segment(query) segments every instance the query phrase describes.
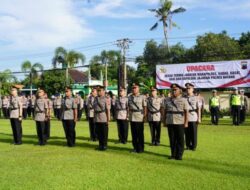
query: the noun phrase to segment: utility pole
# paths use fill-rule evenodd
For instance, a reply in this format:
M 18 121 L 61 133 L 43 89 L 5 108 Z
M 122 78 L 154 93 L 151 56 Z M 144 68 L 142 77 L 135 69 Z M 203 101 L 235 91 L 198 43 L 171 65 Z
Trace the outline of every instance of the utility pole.
M 126 38 L 123 39 L 120 39 L 116 41 L 116 45 L 120 48 L 121 48 L 121 61 L 119 67 L 119 75 L 118 79 L 119 83 L 118 85 L 119 89 L 121 87 L 127 88 L 127 74 L 126 57 L 126 50 L 129 49 L 130 42 L 131 43 L 133 42 L 130 39 Z

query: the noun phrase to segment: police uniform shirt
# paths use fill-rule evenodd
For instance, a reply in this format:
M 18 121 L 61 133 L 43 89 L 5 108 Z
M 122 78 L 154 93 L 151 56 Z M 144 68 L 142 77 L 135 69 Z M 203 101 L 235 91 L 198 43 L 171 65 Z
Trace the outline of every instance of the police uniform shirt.
M 22 98 L 23 108 L 27 108 L 28 106 L 28 99 L 25 97 Z
M 180 125 L 184 124 L 184 110 L 187 110 L 188 112 L 188 103 L 186 99 L 181 96 L 179 96 L 175 98 L 171 98 L 169 97 L 165 99 L 165 103 L 166 119 L 166 124 L 171 124 Z M 180 113 L 175 113 L 178 112 Z
M 93 106 L 95 97 L 91 96 L 90 95 L 87 101 L 88 115 L 91 119 L 92 118 L 94 117 L 94 110 Z
M 139 94 L 140 95 L 134 96 L 135 95 L 130 95 L 128 98 L 129 114 L 129 120 L 133 122 L 143 122 L 144 114 L 144 110 L 142 109 L 147 106 L 146 99 L 144 96 Z M 136 106 L 137 104 L 137 108 Z
M 107 116 L 106 111 L 109 110 L 110 110 L 110 105 L 108 99 L 104 96 L 102 97 L 96 97 L 94 100 L 93 106 L 95 113 L 95 122 L 104 123 L 108 122 L 107 120 Z
M 2 102 L 2 107 L 4 108 L 8 108 L 9 107 L 9 103 L 10 103 L 8 98 L 4 98 Z
M 83 109 L 84 105 L 84 101 L 83 98 L 80 97 L 79 99 L 80 109 Z
M 161 115 L 160 111 L 162 104 L 162 98 L 161 98 L 157 96 L 158 97 L 149 97 L 147 100 L 148 117 L 148 121 L 161 121 Z
M 12 96 L 10 100 L 10 118 L 19 118 L 19 108 L 22 107 L 22 102 L 20 98 L 21 97 L 15 96 L 17 97 Z
M 198 116 L 197 112 L 199 107 L 200 109 L 199 101 L 197 96 L 187 96 L 188 108 L 189 112 L 188 117 L 189 122 L 194 122 L 198 121 Z
M 32 97 L 30 101 L 32 103 L 30 103 L 32 108 L 34 108 L 35 104 L 36 98 L 34 98 Z
M 126 97 L 118 97 L 115 102 L 116 118 L 117 119 L 122 120 L 126 120 L 128 116 L 127 109 L 128 111 L 128 98 Z
M 37 100 L 36 98 L 35 107 L 35 119 L 33 120 L 38 121 L 45 121 L 46 111 L 47 108 L 48 110 L 48 104 L 46 99 L 42 98 L 38 98 Z
M 55 101 L 55 108 L 60 109 L 62 104 L 62 99 L 60 98 L 56 98 Z
M 74 120 L 74 109 L 77 109 L 77 104 L 74 99 L 75 98 L 69 97 L 71 98 L 66 97 L 63 102 L 62 119 L 65 120 Z

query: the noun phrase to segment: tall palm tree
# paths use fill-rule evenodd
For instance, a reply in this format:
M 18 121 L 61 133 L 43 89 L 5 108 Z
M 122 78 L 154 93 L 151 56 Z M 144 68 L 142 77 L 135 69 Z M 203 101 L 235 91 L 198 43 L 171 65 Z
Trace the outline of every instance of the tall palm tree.
M 52 61 L 52 63 L 55 69 L 58 64 L 62 64 L 62 68 L 64 68 L 66 73 L 66 84 L 67 86 L 69 82 L 68 75 L 68 69 L 71 68 L 80 63 L 84 64 L 85 60 L 85 56 L 81 53 L 76 51 L 70 50 L 72 51 L 68 51 L 62 47 L 57 47 L 59 48 L 56 48 L 54 57 Z
M 39 77 L 39 71 L 43 71 L 43 65 L 39 63 L 34 63 L 33 65 L 30 61 L 26 60 L 28 61 L 24 61 L 21 66 L 21 70 L 24 72 L 28 72 L 30 79 L 30 95 L 32 95 L 32 81 L 37 78 Z
M 158 26 L 159 22 L 162 23 L 163 27 L 165 42 L 168 50 L 169 52 L 168 39 L 168 29 L 172 30 L 170 29 L 173 27 L 178 27 L 177 24 L 172 21 L 173 14 L 174 15 L 178 13 L 184 12 L 187 10 L 184 8 L 180 7 L 176 9 L 172 10 L 171 9 L 173 4 L 172 1 L 168 0 L 161 0 L 160 3 L 160 7 L 156 9 L 150 9 L 148 10 L 155 13 L 155 17 L 159 20 L 150 28 L 151 31 L 156 29 Z

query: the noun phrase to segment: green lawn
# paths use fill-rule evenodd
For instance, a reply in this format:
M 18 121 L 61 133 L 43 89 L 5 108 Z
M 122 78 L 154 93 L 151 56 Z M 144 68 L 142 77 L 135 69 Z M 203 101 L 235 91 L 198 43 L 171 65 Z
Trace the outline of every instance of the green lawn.
M 128 152 L 132 147 L 131 142 L 126 145 L 116 144 L 117 132 L 115 123 L 110 123 L 108 150 L 105 152 L 95 151 L 96 143 L 88 141 L 89 133 L 87 121 L 82 121 L 77 124 L 77 138 L 76 147 L 70 148 L 65 146 L 65 140 L 63 130 L 60 122 L 56 121 L 52 121 L 51 139 L 47 146 L 41 147 L 36 145 L 37 139 L 34 121 L 27 120 L 23 122 L 23 145 L 19 146 L 10 145 L 12 141 L 11 128 L 8 120 L 0 120 L 0 189 L 6 190 L 11 189 L 40 189 L 44 190 L 51 189 L 148 189 L 224 189 L 250 189 L 250 119 L 244 126 L 236 127 L 232 127 L 230 120 L 221 120 L 221 125 L 215 127 L 210 125 L 207 119 L 199 127 L 198 148 L 196 152 L 186 151 L 184 153 L 183 161 L 168 160 L 167 157 L 170 153 L 170 151 L 166 128 L 162 128 L 161 143 L 159 147 L 149 146 L 150 136 L 148 125 L 145 126 L 145 138 L 146 142 L 145 153 L 141 154 L 132 154 Z M 131 134 L 129 134 L 129 140 L 131 140 Z

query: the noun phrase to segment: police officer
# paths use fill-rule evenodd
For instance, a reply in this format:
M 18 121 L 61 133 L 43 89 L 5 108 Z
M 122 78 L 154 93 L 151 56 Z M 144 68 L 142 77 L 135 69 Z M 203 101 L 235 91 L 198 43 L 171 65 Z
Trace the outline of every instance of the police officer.
M 11 90 L 10 105 L 10 120 L 13 134 L 14 140 L 14 144 L 17 145 L 21 145 L 22 143 L 22 102 L 20 98 L 18 96 L 17 89 L 14 85 Z
M 139 85 L 134 83 L 132 86 L 132 94 L 128 97 L 129 115 L 129 119 L 131 127 L 132 140 L 133 148 L 132 153 L 140 153 L 144 152 L 144 122 L 146 119 L 147 114 L 147 110 L 146 105 L 147 107 L 146 98 L 142 95 L 140 94 L 139 89 Z
M 241 97 L 238 92 L 238 90 L 239 89 L 235 88 L 234 87 L 233 92 L 230 98 L 230 105 L 233 122 L 233 125 L 238 126 L 240 123 L 240 115 L 241 101 Z
M 6 97 L 8 96 L 4 96 L 2 102 L 2 108 L 3 114 L 5 119 L 9 118 L 9 108 L 10 100 Z
M 241 99 L 241 103 L 240 118 L 240 123 L 244 123 L 245 121 L 246 113 L 248 110 L 249 105 L 248 98 L 248 97 L 244 95 L 245 90 L 243 89 L 241 89 L 240 92 Z
M 157 90 L 155 87 L 151 87 L 151 94 L 147 99 L 147 118 L 149 123 L 151 134 L 151 141 L 152 145 L 158 146 L 160 143 L 161 125 L 161 112 L 160 112 L 162 104 L 162 98 L 157 96 Z
M 36 121 L 37 137 L 38 135 L 39 144 L 40 146 L 44 146 L 46 144 L 46 140 L 45 129 L 45 122 L 48 117 L 48 104 L 46 99 L 45 101 L 44 90 L 40 88 L 37 93 L 37 98 L 35 102 L 35 108 L 34 106 L 35 112 L 35 116 L 34 120 Z
M 55 115 L 55 116 L 59 121 L 61 118 L 61 110 L 62 100 L 59 94 L 58 93 L 53 103 Z
M 88 112 L 87 112 L 89 124 L 90 138 L 91 141 L 96 141 L 97 137 L 96 124 L 95 126 L 94 115 L 94 110 L 93 103 L 94 105 L 94 100 L 97 96 L 97 89 L 95 88 L 93 88 L 90 95 L 87 100 L 87 108 Z
M 47 93 L 44 93 L 44 98 L 46 101 L 48 107 L 47 110 L 48 110 L 47 112 L 47 116 L 45 122 L 45 131 L 44 129 L 45 138 L 47 141 L 50 137 L 50 133 L 51 121 L 50 123 L 51 118 L 51 114 L 53 107 L 53 103 L 48 97 Z
M 98 134 L 99 143 L 99 147 L 96 149 L 103 151 L 107 149 L 108 131 L 108 123 L 110 120 L 110 105 L 106 96 L 105 95 L 104 87 L 103 86 L 99 86 L 98 91 L 98 95 L 99 96 L 95 97 L 93 105 L 94 111 L 94 120 Z
M 182 91 L 181 87 L 177 84 L 172 84 L 171 86 L 171 90 L 172 94 L 171 97 L 167 97 L 165 100 L 163 107 L 163 118 L 165 125 L 168 129 L 168 132 L 171 150 L 171 156 L 168 158 L 171 159 L 182 160 L 182 158 L 184 151 L 184 128 L 188 127 L 188 103 L 186 99 L 187 98 L 182 97 Z
M 112 109 L 114 109 L 116 113 L 115 112 L 115 117 L 117 121 L 117 125 L 119 142 L 125 144 L 127 143 L 128 133 L 128 98 L 126 97 L 126 93 L 125 88 L 123 88 L 121 87 L 119 91 L 119 96 L 120 97 L 116 98 L 114 108 Z
M 211 121 L 213 125 L 218 125 L 219 119 L 220 102 L 220 99 L 218 95 L 217 94 L 217 90 L 212 90 L 212 97 L 210 97 L 209 102 L 209 108 L 211 115 Z
M 201 108 L 199 102 L 198 96 L 195 96 L 194 93 L 194 85 L 191 83 L 186 83 L 185 85 L 187 93 L 186 100 L 187 98 L 189 114 L 188 115 L 188 126 L 189 127 L 185 128 L 185 135 L 186 145 L 187 149 L 195 151 L 197 146 L 197 131 L 198 123 L 202 122 L 201 121 Z
M 75 127 L 77 120 L 77 105 L 73 97 L 72 96 L 72 92 L 71 87 L 66 87 L 65 90 L 65 97 L 62 103 L 62 113 L 61 111 L 62 117 L 61 115 L 63 127 L 64 129 L 68 147 L 72 147 L 75 146 L 75 138 L 76 134 L 75 131 Z
M 76 94 L 77 107 L 78 115 L 78 121 L 80 121 L 80 119 L 81 119 L 84 106 L 84 101 L 80 95 L 81 94 Z
M 32 117 L 34 118 L 35 114 L 35 110 L 34 110 L 36 98 L 35 94 L 34 96 L 33 94 L 30 100 L 30 104 L 31 112 Z
M 27 112 L 28 104 L 28 100 L 25 95 L 24 93 L 22 96 L 23 110 L 23 119 L 26 119 L 27 117 Z

